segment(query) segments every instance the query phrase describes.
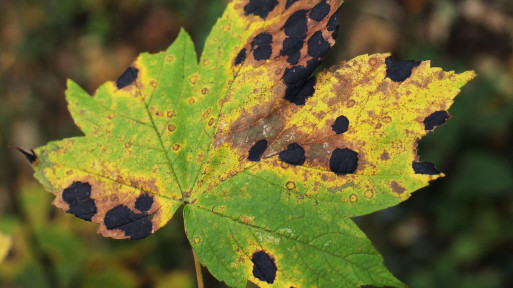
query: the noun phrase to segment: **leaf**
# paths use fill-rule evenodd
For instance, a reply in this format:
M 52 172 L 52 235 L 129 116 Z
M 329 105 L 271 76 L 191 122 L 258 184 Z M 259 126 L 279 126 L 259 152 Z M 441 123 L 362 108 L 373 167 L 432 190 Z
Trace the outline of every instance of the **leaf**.
M 99 224 L 98 233 L 108 237 L 138 239 L 148 236 L 167 223 L 180 206 L 184 206 L 185 227 L 188 238 L 200 261 L 217 278 L 234 287 L 246 287 L 248 280 L 262 287 L 352 287 L 365 285 L 405 287 L 385 269 L 381 256 L 350 218 L 393 206 L 407 199 L 411 193 L 441 176 L 431 163 L 419 162 L 416 152 L 417 140 L 451 118 L 447 111 L 463 85 L 475 76 L 472 71 L 458 74 L 431 67 L 429 61 L 393 61 L 388 54 L 362 55 L 311 76 L 333 45 L 337 33 L 340 1 L 233 0 L 214 26 L 198 62 L 190 36 L 183 30 L 167 51 L 155 54 L 142 53 L 116 82 L 106 82 L 91 96 L 70 80 L 66 94 L 72 116 L 85 135 L 50 143 L 35 150 L 32 160 L 36 178 L 56 196 L 53 204 L 78 217 Z
M 0 234 L 0 264 L 4 260 L 6 256 L 7 256 L 12 244 L 12 240 L 11 237 L 8 236 L 1 233 Z

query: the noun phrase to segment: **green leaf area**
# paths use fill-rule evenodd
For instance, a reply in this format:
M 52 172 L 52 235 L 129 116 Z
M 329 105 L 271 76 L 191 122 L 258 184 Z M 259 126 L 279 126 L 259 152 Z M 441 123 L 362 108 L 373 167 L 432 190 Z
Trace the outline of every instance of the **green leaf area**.
M 183 206 L 186 234 L 201 263 L 218 279 L 233 287 L 245 287 L 249 281 L 261 287 L 358 287 L 362 285 L 404 287 L 386 270 L 381 256 L 350 218 L 396 205 L 432 180 L 442 176 L 431 163 L 420 162 L 416 154 L 417 141 L 427 133 L 451 118 L 448 110 L 460 88 L 475 75 L 472 71 L 458 74 L 431 67 L 429 61 L 392 61 L 388 54 L 363 55 L 313 74 L 335 42 L 341 1 L 233 0 L 208 37 L 199 61 L 189 35 L 183 30 L 167 51 L 155 54 L 142 53 L 115 82 L 106 82 L 91 96 L 70 80 L 66 94 L 73 120 L 86 135 L 49 143 L 26 155 L 33 165 L 36 178 L 55 196 L 54 205 L 80 218 L 99 224 L 98 232 L 107 237 L 137 239 L 145 238 L 167 223 L 179 207 Z

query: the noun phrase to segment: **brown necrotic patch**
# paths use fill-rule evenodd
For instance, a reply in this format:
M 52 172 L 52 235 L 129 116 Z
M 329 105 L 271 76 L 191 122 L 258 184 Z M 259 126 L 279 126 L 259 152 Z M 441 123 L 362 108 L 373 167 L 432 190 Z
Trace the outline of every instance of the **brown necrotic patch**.
M 253 263 L 253 276 L 258 279 L 266 282 L 270 284 L 273 284 L 276 277 L 277 267 L 273 258 L 272 258 L 264 251 L 258 251 L 253 254 L 251 260 Z
M 96 205 L 94 201 L 91 197 L 91 185 L 86 182 L 73 182 L 70 186 L 64 189 L 62 195 L 63 200 L 69 205 L 69 209 L 66 212 L 74 215 L 79 218 L 89 221 L 91 221 L 92 217 L 97 213 L 97 209 Z
M 137 79 L 138 73 L 138 69 L 133 67 L 128 67 L 116 81 L 116 88 L 121 89 L 131 84 Z
M 269 13 L 273 11 L 276 6 L 278 5 L 278 1 L 276 0 L 250 0 L 244 7 L 244 12 L 246 16 L 250 15 L 251 14 L 258 16 L 263 19 L 265 20 Z
M 411 76 L 412 69 L 420 65 L 422 62 L 413 60 L 397 61 L 392 61 L 391 57 L 388 57 L 384 60 L 387 67 L 386 73 L 386 77 L 390 79 L 395 82 L 401 82 L 407 79 Z
M 268 146 L 268 142 L 266 139 L 262 139 L 258 141 L 250 148 L 248 158 L 246 158 L 250 161 L 256 162 L 260 161 L 263 154 L 267 148 Z
M 351 174 L 355 172 L 358 166 L 358 153 L 354 151 L 347 148 L 342 149 L 336 148 L 332 153 L 329 164 L 330 166 L 330 170 L 336 174 L 341 175 Z
M 451 116 L 448 112 L 444 111 L 436 111 L 425 118 L 423 122 L 425 126 L 425 130 L 432 130 L 436 127 L 442 125 L 448 121 L 451 117 Z

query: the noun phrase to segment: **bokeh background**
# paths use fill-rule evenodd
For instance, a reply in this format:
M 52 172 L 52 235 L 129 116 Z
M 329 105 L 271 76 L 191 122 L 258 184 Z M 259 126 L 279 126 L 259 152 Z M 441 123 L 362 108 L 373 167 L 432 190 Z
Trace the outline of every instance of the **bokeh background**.
M 0 0 L 0 233 L 12 236 L 13 244 L 0 268 L 0 287 L 196 287 L 192 252 L 184 234 L 180 215 L 154 235 L 141 241 L 119 241 L 102 238 L 95 233 L 96 226 L 55 209 L 50 203 L 52 198 L 32 177 L 32 171 L 26 160 L 7 145 L 34 148 L 52 140 L 81 135 L 67 112 L 64 94 L 66 78 L 72 78 L 91 93 L 106 80 L 115 80 L 138 54 L 144 51 L 157 52 L 167 48 L 182 26 L 190 33 L 200 52 L 206 36 L 227 3 L 221 0 L 98 0 L 68 1 Z M 326 61 L 330 64 L 362 54 L 391 51 L 396 59 L 432 60 L 433 65 L 456 71 L 475 70 L 479 76 L 463 89 L 450 111 L 454 118 L 423 139 L 420 145 L 421 160 L 434 162 L 448 176 L 413 194 L 411 199 L 395 207 L 355 219 L 386 259 L 386 264 L 397 277 L 413 287 L 513 287 L 513 2 L 509 0 L 348 0 L 343 7 L 338 42 Z M 206 287 L 224 287 L 205 271 Z

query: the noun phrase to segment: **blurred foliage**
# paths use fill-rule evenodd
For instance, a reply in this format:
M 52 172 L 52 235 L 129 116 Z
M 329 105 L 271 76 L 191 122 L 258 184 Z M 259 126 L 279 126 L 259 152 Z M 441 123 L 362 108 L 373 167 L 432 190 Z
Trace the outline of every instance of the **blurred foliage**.
M 226 5 L 226 0 L 152 0 L 18 1 L 0 0 L 0 205 L 0 233 L 12 236 L 12 246 L 0 268 L 0 287 L 196 287 L 192 253 L 183 232 L 182 219 L 175 219 L 153 236 L 137 242 L 108 240 L 95 234 L 95 225 L 70 216 L 51 206 L 52 196 L 33 181 L 31 169 L 22 157 L 6 146 L 37 147 L 51 140 L 80 135 L 66 109 L 64 94 L 66 78 L 72 78 L 92 93 L 101 82 L 116 79 L 140 52 L 165 50 L 183 25 L 191 34 L 199 52 L 205 37 Z M 509 0 L 348 0 L 343 6 L 338 42 L 326 62 L 330 64 L 362 54 L 391 51 L 396 59 L 432 59 L 433 65 L 460 71 L 475 69 L 479 77 L 464 88 L 450 111 L 454 118 L 424 139 L 419 145 L 421 160 L 434 162 L 447 176 L 413 195 L 411 199 L 395 207 L 355 219 L 386 258 L 387 265 L 396 276 L 413 287 L 513 287 L 513 78 L 513 2 Z M 222 286 L 206 274 L 206 287 Z

